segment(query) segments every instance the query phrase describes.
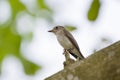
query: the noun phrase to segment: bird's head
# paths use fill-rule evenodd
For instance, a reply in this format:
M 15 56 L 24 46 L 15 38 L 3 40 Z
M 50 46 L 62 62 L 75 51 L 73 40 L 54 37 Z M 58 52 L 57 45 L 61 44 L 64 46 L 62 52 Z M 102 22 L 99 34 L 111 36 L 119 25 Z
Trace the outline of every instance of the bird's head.
M 48 31 L 49 32 L 53 32 L 55 34 L 61 34 L 59 33 L 63 32 L 64 29 L 66 29 L 62 26 L 55 26 L 53 29 Z

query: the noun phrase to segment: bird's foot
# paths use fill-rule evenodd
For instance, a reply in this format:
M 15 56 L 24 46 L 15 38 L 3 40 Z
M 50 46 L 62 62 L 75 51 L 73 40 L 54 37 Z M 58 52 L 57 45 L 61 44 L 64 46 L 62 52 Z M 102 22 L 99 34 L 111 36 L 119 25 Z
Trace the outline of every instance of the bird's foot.
M 69 50 L 67 49 L 62 50 L 64 51 L 63 54 L 64 55 L 69 54 Z
M 65 49 L 63 49 L 63 54 L 64 56 L 67 50 Z

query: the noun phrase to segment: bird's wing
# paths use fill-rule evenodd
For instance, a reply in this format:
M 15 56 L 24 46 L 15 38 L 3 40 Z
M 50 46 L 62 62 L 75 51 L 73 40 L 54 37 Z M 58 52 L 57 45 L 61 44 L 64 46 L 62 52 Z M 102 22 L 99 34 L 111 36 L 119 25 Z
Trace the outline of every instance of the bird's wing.
M 66 35 L 71 42 L 78 51 L 80 52 L 79 46 L 78 45 L 76 41 L 72 35 L 71 33 L 70 33 L 66 30 L 64 30 L 65 35 Z
M 72 35 L 71 33 L 70 33 L 66 30 L 64 30 L 65 35 L 66 35 L 71 42 L 78 51 L 81 57 L 84 58 L 84 56 L 82 54 L 76 41 Z M 76 56 L 75 54 L 74 56 L 72 52 L 72 54 L 75 58 Z

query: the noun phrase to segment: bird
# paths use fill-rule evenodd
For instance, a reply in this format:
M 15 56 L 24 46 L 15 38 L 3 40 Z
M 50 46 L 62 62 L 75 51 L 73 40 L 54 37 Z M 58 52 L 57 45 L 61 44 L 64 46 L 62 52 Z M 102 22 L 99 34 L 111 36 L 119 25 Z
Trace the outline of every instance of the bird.
M 55 26 L 53 29 L 48 31 L 49 32 L 51 32 L 55 34 L 57 38 L 57 39 L 60 44 L 64 49 L 65 50 L 66 50 L 75 58 L 79 60 L 85 59 L 84 58 L 84 57 L 81 52 L 76 40 L 75 39 L 71 33 L 66 29 L 62 26 Z

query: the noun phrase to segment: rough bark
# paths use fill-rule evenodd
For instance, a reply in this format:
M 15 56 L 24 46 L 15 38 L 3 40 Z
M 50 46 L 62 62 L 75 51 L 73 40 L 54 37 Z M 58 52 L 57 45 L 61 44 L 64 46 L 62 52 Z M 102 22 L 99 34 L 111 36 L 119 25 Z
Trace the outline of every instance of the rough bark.
M 120 80 L 120 41 L 119 41 L 115 43 L 110 46 L 107 47 L 101 50 L 96 52 L 90 56 L 85 59 L 81 61 L 76 62 L 70 65 L 61 71 L 45 79 L 46 80 Z

